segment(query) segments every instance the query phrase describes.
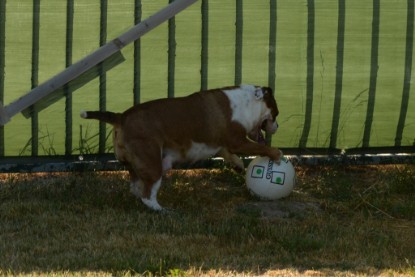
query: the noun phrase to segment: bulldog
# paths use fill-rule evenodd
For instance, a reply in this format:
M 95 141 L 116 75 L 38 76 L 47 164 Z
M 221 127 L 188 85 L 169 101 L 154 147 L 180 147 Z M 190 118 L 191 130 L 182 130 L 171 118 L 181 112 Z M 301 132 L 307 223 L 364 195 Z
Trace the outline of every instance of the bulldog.
M 113 142 L 115 154 L 118 160 L 124 164 L 130 175 L 130 190 L 136 197 L 140 198 L 145 205 L 154 210 L 163 210 L 157 200 L 157 194 L 161 184 L 163 173 L 170 169 L 177 162 L 194 162 L 214 156 L 220 156 L 240 169 L 244 171 L 244 165 L 242 161 L 237 155 L 252 155 L 267 156 L 278 163 L 282 154 L 280 150 L 265 145 L 265 141 L 261 130 L 274 134 L 278 127 L 276 119 L 279 112 L 271 88 L 251 85 L 240 85 L 242 86 L 227 87 L 199 92 L 183 97 L 156 100 L 136 105 L 122 113 L 91 111 L 81 111 L 81 118 L 94 119 L 113 125 Z

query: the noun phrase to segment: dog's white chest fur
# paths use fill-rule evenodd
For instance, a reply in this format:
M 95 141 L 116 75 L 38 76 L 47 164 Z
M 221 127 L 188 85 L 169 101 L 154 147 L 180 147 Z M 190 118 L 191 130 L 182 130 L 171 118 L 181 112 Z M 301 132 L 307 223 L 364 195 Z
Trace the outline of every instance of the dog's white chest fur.
M 201 159 L 205 159 L 211 157 L 217 153 L 220 149 L 220 147 L 212 147 L 207 145 L 203 143 L 198 143 L 192 142 L 192 145 L 186 154 L 186 159 L 192 161 L 196 161 Z

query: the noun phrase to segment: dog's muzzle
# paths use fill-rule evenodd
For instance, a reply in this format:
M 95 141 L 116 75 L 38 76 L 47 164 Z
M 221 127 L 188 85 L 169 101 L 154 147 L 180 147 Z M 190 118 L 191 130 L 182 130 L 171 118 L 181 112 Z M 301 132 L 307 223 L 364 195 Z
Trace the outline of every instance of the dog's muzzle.
M 274 134 L 277 130 L 279 126 L 277 122 L 275 121 L 267 120 L 265 131 L 269 133 Z

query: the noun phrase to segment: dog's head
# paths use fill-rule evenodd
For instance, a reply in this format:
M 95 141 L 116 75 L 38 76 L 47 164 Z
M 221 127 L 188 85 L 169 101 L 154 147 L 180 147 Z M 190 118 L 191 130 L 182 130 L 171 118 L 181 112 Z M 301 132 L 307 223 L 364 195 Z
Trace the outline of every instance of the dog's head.
M 257 126 L 248 133 L 248 137 L 253 140 L 259 143 L 265 143 L 264 135 L 263 135 L 262 131 L 272 134 L 274 134 L 278 128 L 278 124 L 275 118 L 278 116 L 279 112 L 276 102 L 274 98 L 272 89 L 268 87 L 256 87 L 255 94 L 255 98 L 259 101 L 264 101 L 266 107 L 263 116 L 260 120 Z

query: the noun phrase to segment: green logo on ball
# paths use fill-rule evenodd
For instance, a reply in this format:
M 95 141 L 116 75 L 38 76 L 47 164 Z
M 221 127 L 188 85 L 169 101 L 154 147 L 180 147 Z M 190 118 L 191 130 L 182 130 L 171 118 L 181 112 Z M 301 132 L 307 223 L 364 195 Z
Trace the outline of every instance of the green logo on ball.
M 254 178 L 263 178 L 265 168 L 263 166 L 255 165 L 252 169 L 251 173 L 251 177 Z

